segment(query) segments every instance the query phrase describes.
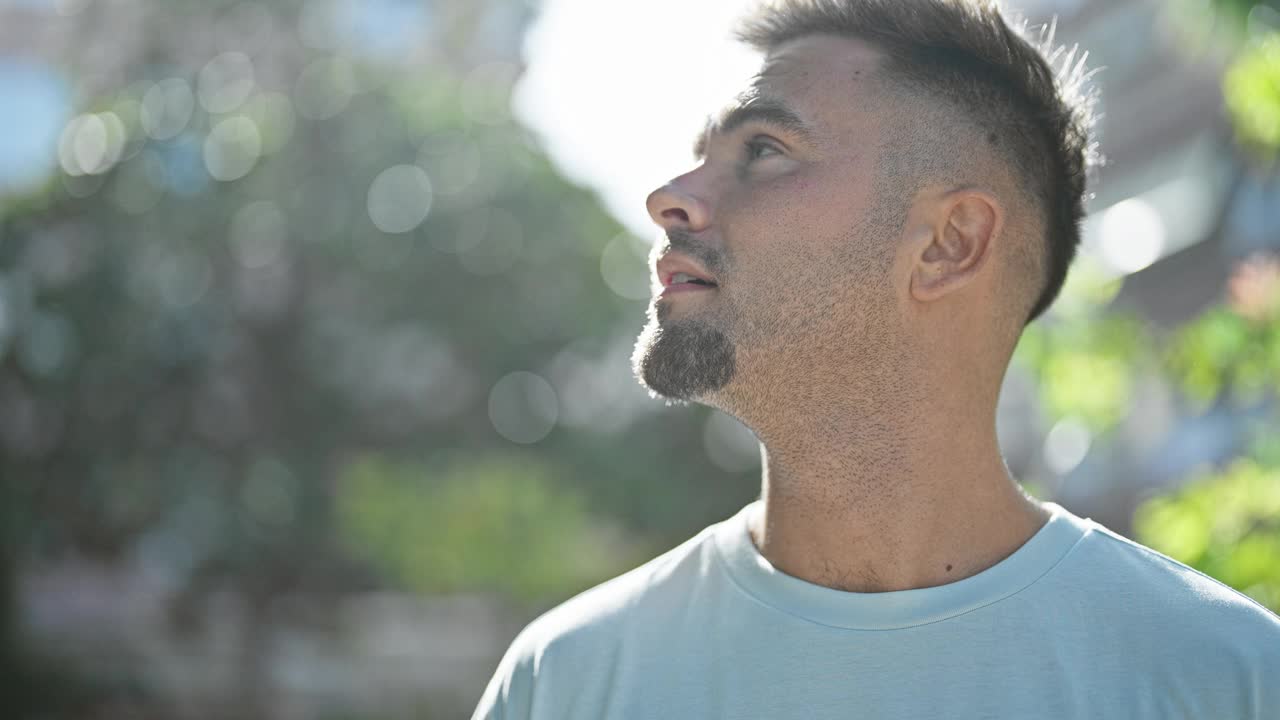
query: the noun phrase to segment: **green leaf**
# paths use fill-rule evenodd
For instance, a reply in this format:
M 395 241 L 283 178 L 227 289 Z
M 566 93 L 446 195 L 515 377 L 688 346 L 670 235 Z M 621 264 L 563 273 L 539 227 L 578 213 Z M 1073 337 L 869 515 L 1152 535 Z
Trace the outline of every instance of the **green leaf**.
M 1280 145 L 1280 34 L 1271 33 L 1249 47 L 1227 70 L 1223 82 L 1224 97 L 1234 122 L 1237 134 L 1243 144 L 1259 147 L 1272 156 Z

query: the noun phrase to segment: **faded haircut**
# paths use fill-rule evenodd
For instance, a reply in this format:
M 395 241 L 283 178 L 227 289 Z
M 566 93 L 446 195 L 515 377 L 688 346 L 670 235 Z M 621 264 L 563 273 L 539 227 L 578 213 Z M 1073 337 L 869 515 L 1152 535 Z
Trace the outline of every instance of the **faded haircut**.
M 934 99 L 959 110 L 967 126 L 980 133 L 974 142 L 986 142 L 1025 185 L 1039 211 L 1046 233 L 1039 247 L 1014 247 L 1014 263 L 1033 276 L 1020 283 L 1034 300 L 1022 326 L 1038 318 L 1057 298 L 1078 248 L 1088 173 L 1100 160 L 1092 140 L 1094 92 L 1088 88 L 1084 62 L 1088 54 L 1054 46 L 1053 26 L 1044 27 L 1033 38 L 1024 22 L 1011 28 L 994 0 L 766 0 L 739 21 L 733 36 L 751 47 L 765 53 L 790 40 L 812 34 L 829 34 L 863 40 L 882 52 L 882 79 L 916 96 Z

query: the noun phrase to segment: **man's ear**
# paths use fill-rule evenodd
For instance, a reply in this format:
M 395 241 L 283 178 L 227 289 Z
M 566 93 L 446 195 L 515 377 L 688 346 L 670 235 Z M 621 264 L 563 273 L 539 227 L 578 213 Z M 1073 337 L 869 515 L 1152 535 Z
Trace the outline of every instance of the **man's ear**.
M 920 226 L 921 234 L 911 278 L 911 294 L 922 303 L 936 300 L 969 284 L 978 274 L 992 255 L 1004 224 L 1004 210 L 999 200 L 990 192 L 977 188 L 965 188 L 944 193 L 933 201 L 928 224 Z

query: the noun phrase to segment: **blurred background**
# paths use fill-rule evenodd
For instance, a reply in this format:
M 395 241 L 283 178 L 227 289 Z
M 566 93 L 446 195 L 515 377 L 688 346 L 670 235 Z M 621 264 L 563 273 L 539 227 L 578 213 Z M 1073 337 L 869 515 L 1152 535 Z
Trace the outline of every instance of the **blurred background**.
M 719 412 L 652 401 L 631 377 L 628 360 L 649 296 L 646 251 L 659 234 L 643 210 L 646 192 L 689 168 L 692 135 L 754 62 L 726 33 L 746 1 L 454 0 L 0 0 L 0 678 L 8 718 L 467 718 L 512 637 L 537 614 L 680 543 L 759 495 L 759 451 L 751 432 Z M 1056 306 L 1025 333 L 1003 391 L 998 424 L 1010 468 L 1030 491 L 1150 545 L 1280 610 L 1280 229 L 1280 6 L 1245 0 L 1026 0 L 1009 4 L 1037 25 L 1057 16 L 1059 42 L 1086 47 L 1101 95 L 1099 141 L 1107 162 L 1093 185 L 1083 251 Z

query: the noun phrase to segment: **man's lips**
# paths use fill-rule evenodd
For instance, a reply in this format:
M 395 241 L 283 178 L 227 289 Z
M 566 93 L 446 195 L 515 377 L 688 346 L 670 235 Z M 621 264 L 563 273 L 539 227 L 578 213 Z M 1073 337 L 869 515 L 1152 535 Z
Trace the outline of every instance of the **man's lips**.
M 676 284 L 682 284 L 691 280 L 697 280 L 713 286 L 717 284 L 716 279 L 699 264 L 690 257 L 678 252 L 668 252 L 657 261 L 655 269 L 657 278 L 663 287 L 669 287 Z
M 665 287 L 659 297 L 667 297 L 675 294 L 686 293 L 708 292 L 716 290 L 718 286 L 701 284 L 690 282 L 685 282 L 681 283 L 675 283 Z

